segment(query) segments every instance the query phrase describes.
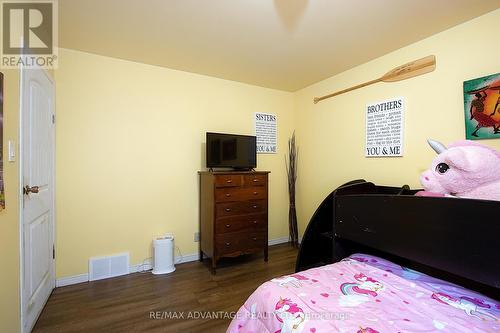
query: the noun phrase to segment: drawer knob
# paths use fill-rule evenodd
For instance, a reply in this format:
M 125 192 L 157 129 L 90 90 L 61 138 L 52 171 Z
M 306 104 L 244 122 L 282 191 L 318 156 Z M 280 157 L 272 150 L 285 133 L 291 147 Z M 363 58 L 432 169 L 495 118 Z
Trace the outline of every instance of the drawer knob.
M 255 179 L 254 177 L 253 182 L 258 182 L 259 181 L 256 177 Z
M 226 242 L 225 244 L 226 246 L 230 246 L 232 244 L 230 242 Z
M 257 205 L 253 205 L 254 210 L 255 209 L 259 207 Z
M 254 191 L 253 194 L 256 195 L 259 193 L 256 191 Z
M 257 224 L 257 220 L 255 220 L 254 219 L 253 224 Z
M 251 238 L 255 241 L 258 239 L 255 237 Z
M 231 225 L 230 224 L 226 224 L 225 226 L 226 228 L 230 228 Z
M 230 208 L 226 208 L 225 210 L 226 212 L 230 212 L 232 210 Z
M 225 195 L 226 197 L 230 197 L 232 195 L 230 193 L 226 193 Z
M 232 180 L 230 179 L 225 181 L 227 182 L 225 183 L 232 183 Z

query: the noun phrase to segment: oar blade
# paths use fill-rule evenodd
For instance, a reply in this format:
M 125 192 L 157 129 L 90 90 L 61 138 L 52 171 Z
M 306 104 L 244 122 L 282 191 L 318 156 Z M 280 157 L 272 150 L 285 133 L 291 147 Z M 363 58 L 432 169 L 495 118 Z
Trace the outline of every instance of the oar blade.
M 360 84 L 353 87 L 349 88 L 327 95 L 320 97 L 315 97 L 313 101 L 315 104 L 323 100 L 360 88 L 370 85 L 377 82 L 392 82 L 399 81 L 403 80 L 434 71 L 436 66 L 436 60 L 434 55 L 431 55 L 395 68 L 387 73 L 381 77 L 377 79 Z
M 386 82 L 394 82 L 403 80 L 424 74 L 434 71 L 436 67 L 436 60 L 434 55 L 431 55 L 411 62 L 398 67 L 386 73 L 381 79 L 381 81 Z

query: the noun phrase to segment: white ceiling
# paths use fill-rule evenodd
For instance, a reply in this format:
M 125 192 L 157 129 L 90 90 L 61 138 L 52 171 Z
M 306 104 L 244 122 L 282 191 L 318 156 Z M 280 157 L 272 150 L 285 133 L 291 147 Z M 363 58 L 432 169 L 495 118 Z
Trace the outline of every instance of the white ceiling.
M 294 91 L 377 57 L 500 7 L 500 0 L 268 0 L 59 0 L 59 38 L 61 47 L 73 49 L 176 69 L 283 90 Z

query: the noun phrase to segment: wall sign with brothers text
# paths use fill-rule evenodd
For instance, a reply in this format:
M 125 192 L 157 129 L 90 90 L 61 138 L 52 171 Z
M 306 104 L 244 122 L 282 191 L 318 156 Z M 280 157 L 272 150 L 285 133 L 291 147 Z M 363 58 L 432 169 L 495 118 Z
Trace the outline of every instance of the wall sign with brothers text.
M 366 108 L 366 136 L 365 157 L 380 157 L 403 156 L 403 139 L 404 111 L 405 107 L 404 98 L 400 97 L 384 101 L 368 104 Z

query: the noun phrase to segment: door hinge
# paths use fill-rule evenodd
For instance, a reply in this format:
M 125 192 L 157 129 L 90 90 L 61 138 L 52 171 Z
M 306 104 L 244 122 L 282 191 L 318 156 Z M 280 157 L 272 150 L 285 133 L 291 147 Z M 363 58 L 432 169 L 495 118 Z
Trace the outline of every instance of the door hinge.
M 53 255 L 53 259 L 55 259 L 55 245 L 53 245 L 53 249 L 52 253 Z
M 55 124 L 55 116 L 53 113 L 52 118 L 52 123 Z

